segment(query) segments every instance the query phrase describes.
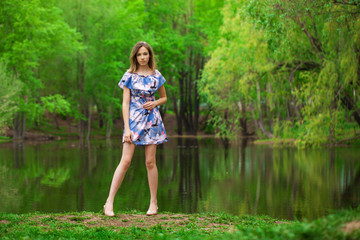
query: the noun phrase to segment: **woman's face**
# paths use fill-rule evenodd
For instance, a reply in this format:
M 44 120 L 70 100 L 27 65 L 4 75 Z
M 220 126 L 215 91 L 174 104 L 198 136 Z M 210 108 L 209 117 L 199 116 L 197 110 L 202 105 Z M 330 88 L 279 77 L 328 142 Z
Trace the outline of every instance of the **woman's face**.
M 144 66 L 148 65 L 149 59 L 150 57 L 149 52 L 143 45 L 138 51 L 136 55 L 137 62 L 142 66 Z

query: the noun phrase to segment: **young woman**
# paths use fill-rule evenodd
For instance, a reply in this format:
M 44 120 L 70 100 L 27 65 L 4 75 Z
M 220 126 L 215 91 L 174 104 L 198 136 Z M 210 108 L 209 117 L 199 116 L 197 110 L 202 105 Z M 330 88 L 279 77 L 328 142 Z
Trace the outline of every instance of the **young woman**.
M 123 89 L 123 99 L 122 108 L 124 124 L 123 145 L 123 150 L 121 160 L 115 171 L 112 181 L 108 198 L 104 206 L 104 214 L 108 216 L 114 216 L 113 207 L 113 203 L 115 195 L 120 186 L 129 167 L 133 156 L 136 145 L 145 145 L 145 159 L 151 198 L 149 208 L 146 215 L 156 215 L 158 211 L 157 199 L 158 173 L 156 165 L 156 149 L 157 145 L 168 141 L 160 113 L 157 106 L 164 104 L 167 100 L 164 84 L 165 80 L 161 73 L 156 68 L 155 60 L 153 51 L 150 45 L 145 42 L 138 42 L 133 48 L 131 53 L 130 60 L 131 63 L 130 68 L 123 76 L 118 85 Z M 156 100 L 154 94 L 158 90 L 160 98 Z

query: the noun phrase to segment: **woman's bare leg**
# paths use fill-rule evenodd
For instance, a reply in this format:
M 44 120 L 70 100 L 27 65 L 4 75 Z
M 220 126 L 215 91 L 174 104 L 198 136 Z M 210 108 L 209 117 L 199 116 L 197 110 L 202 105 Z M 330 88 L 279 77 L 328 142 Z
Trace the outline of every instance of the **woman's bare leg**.
M 156 165 L 156 149 L 157 145 L 146 145 L 145 148 L 145 157 L 148 176 L 148 179 L 151 197 L 150 201 L 150 205 L 148 210 L 147 215 L 150 215 L 157 214 L 157 208 L 158 210 L 157 202 L 157 198 L 158 178 L 158 171 Z
M 114 173 L 108 197 L 106 203 L 104 207 L 104 214 L 110 216 L 114 216 L 113 208 L 113 204 L 115 196 L 118 190 L 131 163 L 135 148 L 135 144 L 131 144 L 127 142 L 123 143 L 123 150 L 121 160 L 119 164 Z

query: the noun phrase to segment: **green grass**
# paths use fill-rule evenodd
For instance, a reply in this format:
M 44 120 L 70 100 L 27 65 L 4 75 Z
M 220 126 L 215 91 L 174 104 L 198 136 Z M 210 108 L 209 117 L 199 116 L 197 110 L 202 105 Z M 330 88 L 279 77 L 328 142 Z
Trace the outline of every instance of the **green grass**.
M 13 140 L 9 137 L 5 136 L 0 136 L 0 143 L 9 142 Z
M 353 210 L 343 210 L 313 221 L 283 221 L 265 216 L 234 216 L 227 214 L 213 214 L 209 213 L 188 215 L 184 214 L 163 213 L 155 217 L 147 217 L 142 213 L 127 212 L 117 213 L 115 218 L 106 217 L 99 213 L 82 212 L 78 213 L 44 214 L 40 213 L 19 214 L 10 214 L 0 213 L 0 239 L 7 239 L 360 239 L 360 230 L 358 229 L 350 233 L 345 233 L 342 229 L 347 222 L 360 221 L 360 208 Z M 126 220 L 126 216 L 134 218 Z M 116 222 L 121 225 L 111 225 Z

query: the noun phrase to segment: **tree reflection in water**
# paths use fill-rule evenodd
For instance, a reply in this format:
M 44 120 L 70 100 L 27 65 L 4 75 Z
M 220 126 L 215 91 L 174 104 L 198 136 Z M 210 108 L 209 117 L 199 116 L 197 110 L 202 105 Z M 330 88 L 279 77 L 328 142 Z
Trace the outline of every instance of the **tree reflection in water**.
M 158 198 L 160 211 L 191 213 L 196 212 L 226 212 L 237 215 L 248 214 L 263 214 L 287 219 L 302 218 L 313 219 L 326 214 L 331 210 L 360 206 L 360 164 L 359 160 L 360 150 L 356 148 L 327 148 L 302 150 L 293 148 L 274 148 L 270 146 L 248 144 L 246 138 L 237 143 L 227 143 L 215 138 L 170 138 L 168 143 L 157 147 L 157 164 L 159 171 L 159 181 Z M 53 212 L 72 211 L 100 211 L 107 195 L 113 174 L 121 158 L 122 145 L 119 140 L 100 140 L 89 142 L 79 142 L 69 141 L 34 144 L 20 142 L 0 146 L 0 198 L 2 202 L 0 211 L 13 213 L 35 211 Z M 133 160 L 115 200 L 115 211 L 135 209 L 145 211 L 148 206 L 149 193 L 146 168 L 144 162 L 144 148 L 138 147 L 135 152 Z
M 25 148 L 25 143 L 22 141 L 14 141 L 13 145 L 14 159 L 14 168 L 19 168 L 25 164 L 25 156 L 24 152 Z
M 180 206 L 187 212 L 198 212 L 198 201 L 201 196 L 201 183 L 200 178 L 199 157 L 198 140 L 195 138 L 178 138 L 177 143 L 179 154 L 180 173 L 179 186 Z M 173 164 L 176 165 L 176 162 Z

